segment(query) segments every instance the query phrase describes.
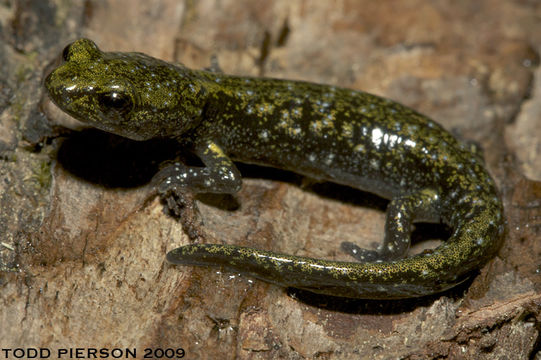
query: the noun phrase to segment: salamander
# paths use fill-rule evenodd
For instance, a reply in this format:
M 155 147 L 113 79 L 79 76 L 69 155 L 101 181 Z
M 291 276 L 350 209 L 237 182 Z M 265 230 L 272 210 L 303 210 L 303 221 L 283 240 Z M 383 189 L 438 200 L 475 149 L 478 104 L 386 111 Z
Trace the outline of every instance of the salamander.
M 205 266 L 218 266 L 285 287 L 292 287 L 334 296 L 370 299 L 393 299 L 423 296 L 443 291 L 463 282 L 497 253 L 504 229 L 503 206 L 494 181 L 486 169 L 481 158 L 434 121 L 404 105 L 365 92 L 310 82 L 228 75 L 218 71 L 189 69 L 181 64 L 171 64 L 141 53 L 103 52 L 90 39 L 80 39 L 67 46 L 62 53 L 63 62 L 46 77 L 45 86 L 51 100 L 66 113 L 96 128 L 135 140 L 163 138 L 177 140 L 180 149 L 196 155 L 204 166 L 189 166 L 179 162 L 166 167 L 157 174 L 155 185 L 161 194 L 177 194 L 182 204 L 182 194 L 214 193 L 233 194 L 241 190 L 242 178 L 233 161 L 281 168 L 321 181 L 328 181 L 366 191 L 390 200 L 387 208 L 383 241 L 376 249 L 364 249 L 348 242 L 343 246 L 357 261 L 335 261 L 283 254 L 270 251 L 225 244 L 192 243 L 170 251 L 165 258 L 173 264 Z M 442 222 L 451 228 L 450 237 L 435 249 L 408 257 L 413 222 Z

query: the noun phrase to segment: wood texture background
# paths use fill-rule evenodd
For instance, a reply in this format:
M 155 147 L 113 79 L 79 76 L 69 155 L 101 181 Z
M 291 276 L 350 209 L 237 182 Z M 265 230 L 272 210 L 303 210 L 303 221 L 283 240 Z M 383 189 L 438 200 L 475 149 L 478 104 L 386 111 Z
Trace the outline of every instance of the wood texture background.
M 140 358 L 144 348 L 183 347 L 190 359 L 238 358 L 243 359 L 327 359 L 538 358 L 541 300 L 541 76 L 538 54 L 541 49 L 541 4 L 537 1 L 420 1 L 314 1 L 286 0 L 86 1 L 0 0 L 0 341 L 2 348 L 33 347 L 137 348 Z M 483 148 L 487 165 L 499 185 L 505 201 L 508 230 L 500 255 L 463 286 L 433 297 L 393 302 L 357 301 L 315 296 L 284 289 L 214 269 L 168 266 L 164 253 L 189 241 L 177 222 L 165 213 L 159 199 L 147 199 L 147 183 L 157 165 L 156 159 L 169 157 L 169 149 L 159 144 L 134 143 L 94 131 L 68 131 L 64 126 L 77 127 L 45 99 L 41 81 L 46 68 L 68 42 L 84 36 L 93 39 L 104 50 L 138 51 L 196 68 L 208 67 L 213 55 L 226 73 L 299 79 L 365 90 L 397 100 L 432 117 L 465 141 L 477 143 Z M 323 184 L 307 184 L 297 176 L 269 169 L 242 167 L 246 177 L 242 191 L 236 197 L 202 197 L 200 204 L 205 233 L 219 241 L 317 257 L 348 259 L 338 248 L 342 240 L 369 245 L 382 239 L 384 201 L 350 189 Z M 430 229 L 420 230 L 420 237 L 435 245 Z

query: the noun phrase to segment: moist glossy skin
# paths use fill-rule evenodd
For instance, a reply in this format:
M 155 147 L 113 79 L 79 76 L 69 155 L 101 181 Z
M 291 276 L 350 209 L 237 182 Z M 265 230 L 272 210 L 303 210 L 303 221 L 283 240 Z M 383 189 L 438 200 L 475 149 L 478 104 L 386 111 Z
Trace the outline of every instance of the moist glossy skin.
M 199 156 L 205 167 L 191 167 L 176 163 L 157 174 L 158 189 L 163 193 L 235 193 L 241 188 L 241 177 L 232 160 L 283 168 L 320 180 L 327 180 L 375 193 L 391 200 L 388 208 L 383 244 L 376 250 L 361 249 L 352 244 L 342 244 L 359 262 L 341 262 L 301 257 L 230 245 L 208 244 L 192 244 L 175 249 L 166 256 L 174 264 L 213 266 L 217 265 L 283 286 L 290 286 L 330 295 L 358 298 L 387 299 L 421 296 L 445 290 L 463 281 L 497 252 L 503 230 L 502 205 L 493 181 L 478 157 L 470 152 L 439 125 L 422 115 L 400 104 L 363 92 L 306 82 L 233 76 L 210 71 L 192 70 L 180 65 L 173 65 L 139 53 L 101 52 L 91 40 L 81 39 L 68 46 L 63 53 L 64 62 L 47 77 L 45 84 L 51 98 L 62 109 L 76 118 L 100 129 L 137 140 L 160 137 L 177 139 L 181 147 Z M 412 224 L 416 221 L 445 222 L 453 229 L 450 239 L 432 251 L 407 258 Z

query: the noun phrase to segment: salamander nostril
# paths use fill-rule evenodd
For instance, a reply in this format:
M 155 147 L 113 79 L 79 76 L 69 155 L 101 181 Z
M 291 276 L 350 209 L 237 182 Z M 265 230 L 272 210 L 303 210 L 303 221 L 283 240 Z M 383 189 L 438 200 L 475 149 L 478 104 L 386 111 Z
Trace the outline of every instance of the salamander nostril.
M 62 52 L 62 60 L 65 61 L 69 61 L 70 51 L 71 44 L 65 47 Z

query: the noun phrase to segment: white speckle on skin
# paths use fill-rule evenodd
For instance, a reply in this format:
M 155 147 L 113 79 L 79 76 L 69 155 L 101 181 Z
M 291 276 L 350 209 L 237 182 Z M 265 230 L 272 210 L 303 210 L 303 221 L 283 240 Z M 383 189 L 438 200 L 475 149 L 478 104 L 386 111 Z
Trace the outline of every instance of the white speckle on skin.
M 267 130 L 263 130 L 259 135 L 261 139 L 267 140 L 269 136 L 269 134 Z
M 359 144 L 357 145 L 352 149 L 356 152 L 362 152 L 366 149 L 365 148 L 363 144 Z
M 416 142 L 412 140 L 408 139 L 406 140 L 405 140 L 404 144 L 413 148 L 416 146 Z
M 377 128 L 375 128 L 372 130 L 372 134 L 371 139 L 376 148 L 379 149 L 381 144 L 382 144 L 384 134 L 381 129 Z
M 329 153 L 326 158 L 324 162 L 325 162 L 325 164 L 329 166 L 330 165 L 332 164 L 335 157 L 335 154 L 331 153 Z

